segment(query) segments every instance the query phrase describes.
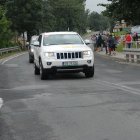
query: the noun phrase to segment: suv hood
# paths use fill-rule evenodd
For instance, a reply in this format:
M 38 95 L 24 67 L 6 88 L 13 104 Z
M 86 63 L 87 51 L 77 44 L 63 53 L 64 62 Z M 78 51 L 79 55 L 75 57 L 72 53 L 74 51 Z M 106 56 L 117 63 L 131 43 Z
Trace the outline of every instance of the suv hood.
M 64 45 L 57 45 L 43 46 L 42 49 L 43 52 L 63 52 L 78 51 L 84 51 L 91 50 L 91 48 L 84 44 L 79 44 L 81 45 L 77 44 L 79 45 L 71 44 L 66 45 L 68 44 Z

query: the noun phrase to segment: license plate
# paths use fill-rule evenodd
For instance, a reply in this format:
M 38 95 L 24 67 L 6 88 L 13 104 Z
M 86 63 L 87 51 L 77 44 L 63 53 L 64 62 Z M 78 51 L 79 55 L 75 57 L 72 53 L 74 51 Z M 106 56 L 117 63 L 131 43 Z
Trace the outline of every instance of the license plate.
M 78 62 L 76 61 L 70 61 L 68 62 L 63 62 L 63 66 L 77 66 L 78 64 Z

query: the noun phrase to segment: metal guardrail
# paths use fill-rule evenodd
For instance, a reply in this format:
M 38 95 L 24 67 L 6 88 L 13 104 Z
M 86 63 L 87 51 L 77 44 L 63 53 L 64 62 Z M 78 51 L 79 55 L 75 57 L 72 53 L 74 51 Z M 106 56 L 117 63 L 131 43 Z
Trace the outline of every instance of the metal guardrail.
M 135 62 L 140 64 L 140 48 L 124 48 L 123 51 L 126 56 L 126 61 L 129 62 L 135 63 Z
M 14 51 L 20 50 L 20 47 L 19 46 L 15 46 L 15 47 L 4 48 L 0 49 L 0 55 L 3 55 L 1 54 L 6 53 Z
M 140 41 L 133 41 L 136 47 L 136 48 L 140 48 Z

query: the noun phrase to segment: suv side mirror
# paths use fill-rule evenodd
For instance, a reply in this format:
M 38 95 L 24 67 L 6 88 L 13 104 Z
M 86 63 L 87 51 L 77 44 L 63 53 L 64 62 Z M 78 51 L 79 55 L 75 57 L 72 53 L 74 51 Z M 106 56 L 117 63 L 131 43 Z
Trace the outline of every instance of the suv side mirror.
M 29 45 L 29 42 L 26 42 L 26 45 Z
M 84 41 L 86 45 L 92 44 L 93 43 L 89 40 L 87 39 Z
M 39 47 L 39 41 L 36 41 L 32 44 L 36 47 Z

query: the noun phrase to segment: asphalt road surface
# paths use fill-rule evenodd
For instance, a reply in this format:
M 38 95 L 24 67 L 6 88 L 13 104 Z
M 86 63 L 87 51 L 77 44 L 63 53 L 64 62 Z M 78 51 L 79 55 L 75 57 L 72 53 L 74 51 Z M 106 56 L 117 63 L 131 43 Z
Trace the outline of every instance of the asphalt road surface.
M 87 79 L 82 73 L 78 74 L 58 74 L 54 77 L 52 77 L 48 80 L 41 81 L 39 76 L 35 76 L 33 70 L 33 64 L 28 64 L 28 55 L 26 54 L 10 60 L 0 65 L 0 97 L 5 101 L 0 111 L 0 140 L 140 140 L 140 66 L 129 65 L 124 63 L 106 58 L 96 55 L 95 58 L 95 77 Z

